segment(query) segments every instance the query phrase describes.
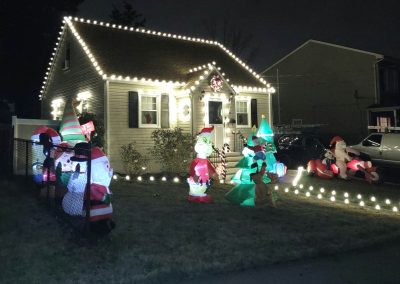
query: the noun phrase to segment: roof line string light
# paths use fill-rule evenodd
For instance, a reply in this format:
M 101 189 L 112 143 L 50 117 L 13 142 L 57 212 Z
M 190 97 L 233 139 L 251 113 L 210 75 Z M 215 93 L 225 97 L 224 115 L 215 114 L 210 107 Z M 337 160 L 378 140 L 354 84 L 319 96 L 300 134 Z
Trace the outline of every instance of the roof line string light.
M 93 66 L 99 75 L 104 79 L 139 82 L 150 84 L 166 84 L 176 86 L 182 86 L 186 84 L 185 82 L 176 82 L 146 78 L 139 78 L 133 77 L 133 79 L 129 76 L 114 75 L 108 76 L 102 69 L 90 50 L 73 25 L 73 21 L 88 24 L 103 26 L 112 29 L 120 29 L 128 31 L 148 34 L 158 36 L 182 40 L 198 42 L 206 44 L 215 45 L 219 47 L 237 62 L 241 65 L 251 74 L 264 85 L 268 88 L 262 88 L 231 85 L 234 90 L 241 91 L 239 90 L 257 92 L 274 93 L 275 89 L 268 84 L 264 79 L 222 44 L 216 41 L 207 40 L 199 38 L 185 36 L 148 30 L 141 28 L 137 28 L 107 23 L 100 21 L 86 19 L 68 16 L 70 17 L 64 17 L 63 23 L 68 25 L 76 39 L 77 39 L 92 63 Z M 53 66 L 56 55 L 59 49 L 59 43 L 63 37 L 65 29 L 65 25 L 63 25 L 55 48 L 49 63 L 44 81 L 40 92 L 39 99 L 41 100 L 43 97 L 50 72 Z M 202 70 L 205 66 L 200 66 Z

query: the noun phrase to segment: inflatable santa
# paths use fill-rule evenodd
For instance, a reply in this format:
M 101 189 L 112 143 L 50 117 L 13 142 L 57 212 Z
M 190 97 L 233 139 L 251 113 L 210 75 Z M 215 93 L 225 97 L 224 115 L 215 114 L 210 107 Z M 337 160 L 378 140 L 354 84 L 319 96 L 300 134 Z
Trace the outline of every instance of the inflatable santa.
M 348 154 L 346 150 L 347 146 L 345 141 L 339 136 L 335 136 L 330 142 L 331 150 L 334 156 L 336 161 L 336 165 L 339 169 L 339 174 L 340 178 L 344 179 L 348 179 L 347 170 L 347 165 L 346 167 L 347 162 L 351 161 L 352 159 Z
M 212 197 L 207 194 L 207 190 L 211 187 L 211 178 L 213 178 L 215 183 L 219 183 L 219 178 L 214 167 L 207 158 L 211 155 L 212 151 L 212 143 L 211 138 L 213 127 L 203 128 L 197 137 L 197 141 L 195 145 L 195 150 L 198 156 L 191 162 L 189 172 L 189 177 L 187 181 L 189 185 L 189 194 L 188 199 L 190 202 L 203 203 L 212 203 L 213 201 Z

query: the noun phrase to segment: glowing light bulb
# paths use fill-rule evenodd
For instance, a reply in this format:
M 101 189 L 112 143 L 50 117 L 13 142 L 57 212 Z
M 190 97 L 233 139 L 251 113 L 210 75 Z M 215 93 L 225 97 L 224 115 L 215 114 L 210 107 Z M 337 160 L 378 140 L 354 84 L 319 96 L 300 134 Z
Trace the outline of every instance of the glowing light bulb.
M 344 202 L 345 204 L 349 204 L 349 200 L 347 199 L 345 199 Z
M 150 181 L 154 181 L 155 180 L 154 176 L 150 176 L 149 179 Z
M 310 196 L 310 192 L 307 191 L 305 195 L 308 197 Z
M 299 193 L 299 190 L 296 189 L 294 192 L 296 195 Z
M 358 199 L 362 199 L 362 195 L 360 194 L 358 194 L 357 197 Z
M 301 189 L 303 189 L 304 185 L 303 187 L 303 184 L 300 184 L 299 187 Z
M 392 209 L 393 212 L 398 212 L 398 209 L 395 205 Z
M 178 177 L 174 177 L 173 181 L 176 183 L 180 182 L 179 181 L 179 178 Z
M 164 175 L 161 180 L 163 181 L 167 181 L 166 177 Z
M 273 188 L 276 190 L 280 189 L 279 188 L 279 186 L 277 185 Z
M 128 181 L 130 180 L 130 176 L 128 175 L 124 178 Z
M 336 191 L 334 190 L 330 193 L 334 196 L 336 195 Z
M 138 181 L 142 181 L 142 177 L 140 176 L 138 176 L 137 179 Z
M 320 192 L 323 193 L 325 192 L 325 189 L 324 188 L 320 188 Z
M 364 207 L 365 205 L 364 201 L 360 201 L 359 204 L 361 207 Z
M 330 199 L 332 202 L 336 202 L 334 201 L 336 200 L 334 196 L 331 196 Z
M 346 198 L 350 197 L 349 196 L 349 195 L 346 191 L 344 194 L 345 199 Z
M 378 203 L 375 207 L 376 210 L 380 210 L 381 209 L 379 204 Z
M 288 188 L 284 188 L 286 189 L 284 190 L 286 193 L 290 191 L 289 190 Z
M 117 178 L 117 175 L 114 174 L 113 177 L 114 180 L 117 180 L 118 176 Z
M 312 191 L 313 191 L 314 187 L 313 189 L 313 186 L 309 186 L 309 190 Z
M 386 198 L 385 203 L 389 205 L 391 204 L 391 201 L 388 199 L 387 200 Z
M 373 196 L 369 199 L 373 202 L 377 201 L 375 200 L 377 199 Z
M 318 199 L 321 199 L 322 197 L 321 193 L 320 195 L 319 193 L 317 196 Z

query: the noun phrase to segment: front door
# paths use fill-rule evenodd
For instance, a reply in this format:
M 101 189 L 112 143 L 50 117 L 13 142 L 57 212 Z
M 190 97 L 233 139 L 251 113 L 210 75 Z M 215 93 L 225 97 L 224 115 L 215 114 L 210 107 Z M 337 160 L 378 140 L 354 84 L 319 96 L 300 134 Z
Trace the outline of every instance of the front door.
M 224 142 L 224 131 L 223 110 L 223 102 L 220 100 L 214 99 L 216 100 L 210 99 L 208 102 L 208 124 L 214 126 L 213 137 L 213 142 L 216 148 L 222 149 Z

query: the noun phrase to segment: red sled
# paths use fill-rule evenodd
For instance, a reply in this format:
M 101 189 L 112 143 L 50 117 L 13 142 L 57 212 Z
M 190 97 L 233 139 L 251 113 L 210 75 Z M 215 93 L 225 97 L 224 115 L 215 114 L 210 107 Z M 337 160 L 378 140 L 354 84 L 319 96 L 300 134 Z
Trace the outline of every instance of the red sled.
M 310 176 L 315 175 L 323 179 L 332 179 L 334 175 L 334 172 L 330 170 L 327 169 L 326 165 L 323 164 L 321 160 L 310 160 L 307 165 L 307 171 Z
M 198 203 L 213 203 L 213 201 L 212 197 L 208 195 L 202 196 L 195 196 L 189 195 L 187 199 L 188 199 L 189 202 Z

